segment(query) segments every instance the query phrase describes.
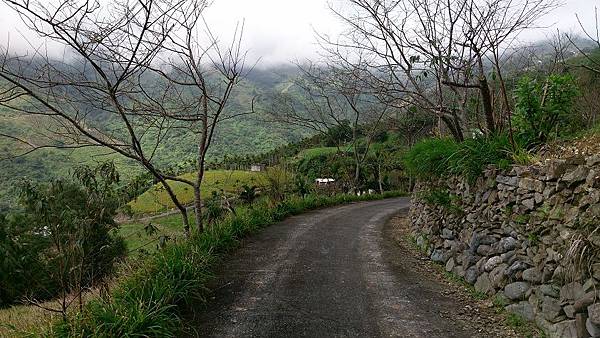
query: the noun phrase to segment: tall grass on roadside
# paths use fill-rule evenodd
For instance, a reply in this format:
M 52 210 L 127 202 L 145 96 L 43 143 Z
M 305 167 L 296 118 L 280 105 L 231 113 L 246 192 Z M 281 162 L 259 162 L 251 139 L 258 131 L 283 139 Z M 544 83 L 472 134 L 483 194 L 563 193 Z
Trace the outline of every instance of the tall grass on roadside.
M 433 177 L 443 177 L 453 175 L 463 176 L 473 181 L 479 176 L 489 164 L 504 169 L 516 161 L 522 162 L 524 158 L 522 148 L 518 147 L 516 151 L 513 150 L 507 135 L 501 134 L 469 139 L 460 143 L 448 138 L 436 138 L 426 139 L 416 144 L 403 158 L 403 162 L 409 174 L 415 177 L 423 179 Z
M 237 247 L 241 238 L 286 217 L 311 209 L 357 201 L 373 200 L 403 195 L 397 192 L 389 192 L 382 195 L 370 195 L 356 196 L 352 195 L 291 197 L 275 204 L 265 201 L 258 202 L 251 206 L 237 209 L 236 215 L 230 215 L 221 221 L 214 224 L 201 234 L 194 236 L 187 241 L 172 244 L 152 256 L 128 276 L 123 276 L 109 296 L 102 299 L 94 300 L 87 304 L 83 312 L 71 317 L 67 322 L 61 322 L 54 325 L 49 335 L 61 337 L 131 337 L 135 336 L 166 337 L 178 336 L 183 330 L 181 315 L 193 304 L 205 301 L 209 291 L 206 286 L 215 264 L 223 254 Z

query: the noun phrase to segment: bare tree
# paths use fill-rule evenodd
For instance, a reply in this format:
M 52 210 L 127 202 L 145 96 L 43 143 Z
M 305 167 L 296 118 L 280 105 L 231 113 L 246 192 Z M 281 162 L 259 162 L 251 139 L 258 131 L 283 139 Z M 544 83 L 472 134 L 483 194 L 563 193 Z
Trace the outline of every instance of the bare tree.
M 585 50 L 577 40 L 576 36 L 572 34 L 566 34 L 567 38 L 580 54 L 582 54 L 587 62 L 581 65 L 584 68 L 597 74 L 600 74 L 600 57 L 594 57 L 589 50 Z M 594 7 L 594 12 L 595 24 L 594 29 L 586 29 L 579 15 L 576 15 L 581 31 L 583 35 L 588 41 L 592 43 L 594 49 L 600 49 L 600 23 L 598 7 Z
M 371 146 L 384 120 L 392 111 L 392 107 L 377 99 L 377 93 L 372 92 L 372 86 L 365 86 L 369 79 L 368 74 L 361 72 L 359 68 L 347 69 L 341 68 L 336 65 L 325 62 L 320 64 L 310 63 L 299 65 L 301 74 L 294 83 L 301 94 L 299 100 L 288 94 L 280 94 L 275 97 L 275 103 L 271 110 L 270 114 L 275 121 L 308 128 L 327 137 L 332 138 L 339 150 L 342 145 L 349 144 L 352 150 L 354 165 L 353 189 L 357 191 L 360 187 L 361 168 L 367 158 Z
M 387 102 L 393 102 L 400 107 L 416 106 L 431 113 L 443 122 L 455 139 L 462 140 L 467 123 L 467 112 L 472 101 L 476 101 L 475 111 L 481 110 L 485 118 L 484 131 L 492 132 L 501 127 L 502 119 L 496 109 L 496 98 L 487 74 L 493 70 L 497 75 L 504 111 L 510 111 L 508 96 L 501 70 L 502 53 L 513 44 L 520 32 L 533 26 L 537 19 L 560 4 L 554 0 L 501 0 L 495 1 L 473 0 L 349 0 L 351 9 L 338 9 L 331 5 L 332 10 L 347 26 L 345 33 L 337 38 L 321 35 L 320 39 L 326 51 L 341 62 L 350 65 L 360 58 L 374 78 L 380 79 L 379 87 L 387 89 Z
M 65 148 L 102 147 L 136 162 L 153 175 L 162 185 L 182 215 L 185 230 L 188 234 L 190 229 L 186 207 L 175 194 L 168 181 L 181 182 L 192 186 L 195 192 L 196 228 L 202 231 L 200 190 L 206 153 L 233 87 L 238 83 L 244 69 L 243 54 L 240 50 L 241 31 L 237 31 L 233 44 L 223 49 L 217 38 L 208 32 L 203 49 L 198 26 L 208 2 L 204 0 L 164 0 L 112 1 L 109 6 L 104 6 L 97 0 L 62 0 L 49 5 L 44 1 L 4 0 L 21 18 L 24 24 L 42 38 L 57 43 L 65 48 L 65 56 L 60 60 L 51 59 L 45 49 L 36 49 L 34 55 L 18 55 L 4 48 L 0 61 L 0 79 L 4 80 L 0 93 L 0 104 L 27 116 L 42 119 L 51 127 L 40 132 L 51 142 L 41 145 L 14 135 L 4 135 L 30 146 L 29 152 L 46 147 Z M 194 181 L 168 174 L 158 167 L 156 159 L 159 146 L 168 142 L 173 133 L 181 129 L 191 130 L 197 135 L 198 145 L 197 159 L 198 175 Z M 109 121 L 112 128 L 100 128 L 96 122 L 99 118 Z M 213 87 L 212 82 L 225 81 L 225 90 L 220 84 Z M 207 79 L 207 74 L 214 74 L 213 78 Z

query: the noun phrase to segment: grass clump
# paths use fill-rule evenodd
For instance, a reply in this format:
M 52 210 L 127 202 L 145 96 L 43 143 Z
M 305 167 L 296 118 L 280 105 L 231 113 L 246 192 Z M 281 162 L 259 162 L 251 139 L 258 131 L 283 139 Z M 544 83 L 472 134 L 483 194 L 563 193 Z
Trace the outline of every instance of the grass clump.
M 206 286 L 211 277 L 213 268 L 223 254 L 237 247 L 241 238 L 286 217 L 311 209 L 356 201 L 373 200 L 403 195 L 397 192 L 389 192 L 381 195 L 340 195 L 332 196 L 310 195 L 303 198 L 294 196 L 274 204 L 264 199 L 250 206 L 238 208 L 235 215 L 231 214 L 215 223 L 204 232 L 185 241 L 171 244 L 152 255 L 119 280 L 110 295 L 88 303 L 82 312 L 54 326 L 52 335 L 60 337 L 131 337 L 135 336 L 158 337 L 177 337 L 183 330 L 181 316 L 193 304 L 205 301 L 209 291 Z
M 426 139 L 416 144 L 403 158 L 403 163 L 409 174 L 416 178 L 425 179 L 435 177 L 446 177 L 452 175 L 458 175 L 463 176 L 473 181 L 480 175 L 487 166 L 492 165 L 504 169 L 508 168 L 515 160 L 524 161 L 525 156 L 520 151 L 513 151 L 508 135 L 500 134 L 485 137 L 481 136 L 458 143 L 451 139 L 444 139 L 436 138 Z
M 448 174 L 448 165 L 453 155 L 457 153 L 459 149 L 459 145 L 454 140 L 447 138 L 431 138 L 422 140 L 416 144 L 407 152 L 403 158 L 403 163 L 408 173 L 412 176 L 419 178 L 440 177 Z

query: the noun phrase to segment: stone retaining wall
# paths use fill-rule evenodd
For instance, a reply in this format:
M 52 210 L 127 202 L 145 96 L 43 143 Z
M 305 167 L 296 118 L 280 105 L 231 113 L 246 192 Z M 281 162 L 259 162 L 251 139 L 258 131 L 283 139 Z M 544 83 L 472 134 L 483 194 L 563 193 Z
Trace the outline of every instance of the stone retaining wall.
M 418 245 L 430 255 L 431 259 L 445 265 L 446 270 L 462 277 L 479 291 L 495 297 L 506 303 L 506 309 L 536 323 L 551 337 L 579 337 L 600 336 L 600 232 L 600 188 L 600 154 L 592 157 L 550 160 L 543 164 L 528 166 L 514 166 L 509 170 L 488 169 L 475 183 L 456 177 L 437 181 L 421 182 L 417 184 L 410 213 L 412 231 Z

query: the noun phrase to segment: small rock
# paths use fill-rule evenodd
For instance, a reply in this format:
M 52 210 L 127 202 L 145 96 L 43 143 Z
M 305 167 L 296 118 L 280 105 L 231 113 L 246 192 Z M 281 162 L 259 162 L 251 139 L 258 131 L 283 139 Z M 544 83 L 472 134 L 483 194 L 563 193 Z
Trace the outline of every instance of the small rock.
M 518 178 L 516 177 L 511 177 L 499 175 L 496 178 L 496 182 L 499 183 L 510 186 L 514 187 L 518 186 Z
M 574 304 L 574 308 L 576 313 L 578 313 L 586 311 L 587 307 L 591 305 L 597 300 L 597 296 L 596 292 L 592 291 L 587 293 L 582 297 L 576 300 Z
M 554 285 L 544 284 L 545 285 L 540 285 L 538 289 L 539 289 L 542 294 L 550 297 L 557 298 L 558 298 L 560 293 L 560 289 Z
M 447 228 L 443 228 L 440 237 L 443 239 L 452 240 L 454 239 L 454 235 L 453 231 Z
M 596 263 L 592 264 L 592 277 L 595 279 L 600 280 L 600 263 Z
M 467 282 L 472 285 L 477 281 L 479 275 L 478 270 L 475 266 L 471 266 L 465 271 L 465 275 L 464 277 L 466 282 Z
M 505 272 L 508 266 L 507 264 L 503 263 L 502 263 L 491 271 L 489 274 L 489 277 L 491 281 L 494 288 L 502 288 L 504 285 L 504 281 L 506 280 L 506 276 Z
M 477 249 L 476 253 L 482 256 L 488 256 L 493 254 L 494 253 L 494 249 L 489 245 L 480 245 Z
M 462 265 L 467 268 L 475 264 L 476 264 L 479 259 L 479 257 L 473 254 L 469 251 L 464 251 L 462 257 Z
M 586 183 L 589 187 L 596 188 L 600 187 L 600 171 L 596 169 L 591 169 L 586 179 Z
M 591 305 L 587 307 L 588 312 L 588 316 L 592 323 L 596 325 L 600 325 L 600 303 L 596 303 Z
M 585 295 L 582 285 L 578 282 L 573 282 L 563 286 L 560 291 L 560 300 L 563 301 L 574 301 L 581 298 Z
M 476 282 L 474 286 L 476 290 L 476 291 L 488 294 L 493 291 L 493 288 L 488 273 L 484 273 L 478 277 Z
M 600 163 L 600 154 L 596 154 L 586 158 L 586 162 L 587 166 L 591 167 L 592 166 L 596 165 L 596 164 Z
M 549 160 L 546 166 L 547 171 L 546 172 L 546 179 L 549 180 L 554 180 L 558 178 L 563 175 L 568 167 L 567 162 L 563 159 L 551 159 L 553 160 Z
M 416 239 L 416 243 L 419 248 L 424 249 L 426 248 L 424 248 L 425 242 L 425 240 L 423 236 L 418 236 Z
M 540 271 L 535 268 L 530 268 L 523 271 L 523 277 L 522 275 L 523 280 L 536 284 L 540 283 L 542 280 L 542 276 Z
M 500 246 L 502 249 L 504 253 L 508 252 L 517 248 L 518 243 L 516 239 L 512 237 L 505 237 L 500 240 Z
M 589 278 L 583 285 L 582 287 L 585 294 L 586 293 L 592 291 L 596 289 L 596 283 L 594 279 L 593 278 Z
M 491 271 L 500 264 L 502 263 L 502 258 L 499 256 L 494 256 L 487 260 L 487 261 L 484 266 L 484 270 L 487 272 L 489 272 Z
M 464 268 L 460 265 L 455 265 L 453 269 L 452 268 L 452 273 L 463 278 L 465 277 L 465 272 Z
M 587 318 L 586 323 L 586 328 L 589 334 L 593 337 L 600 337 L 600 327 L 591 322 L 590 318 Z
M 533 210 L 535 206 L 535 202 L 534 198 L 530 198 L 522 201 L 522 205 L 528 210 Z
M 529 283 L 525 282 L 515 282 L 505 286 L 504 291 L 505 296 L 511 300 L 515 300 L 524 299 L 525 296 L 530 287 Z
M 551 322 L 555 322 L 562 312 L 562 308 L 558 300 L 550 297 L 544 296 L 542 302 L 542 313 L 545 319 Z
M 573 305 L 568 305 L 564 307 L 563 306 L 563 311 L 567 317 L 571 319 L 575 318 L 575 313 L 576 315 L 575 309 Z
M 518 186 L 523 189 L 531 191 L 535 191 L 539 193 L 543 192 L 545 187 L 545 183 L 541 181 L 532 178 L 524 177 L 519 180 Z
M 528 268 L 530 266 L 525 263 L 521 261 L 516 261 L 512 264 L 511 264 L 509 268 L 505 272 L 507 276 L 512 277 L 514 276 L 516 272 L 524 270 Z
M 445 268 L 446 271 L 451 273 L 455 265 L 455 261 L 454 258 L 450 258 L 447 262 Z
M 589 169 L 583 166 L 578 166 L 573 170 L 563 175 L 562 180 L 563 181 L 570 183 L 574 183 L 578 182 L 585 181 L 589 172 Z
M 432 261 L 445 264 L 449 255 L 443 250 L 437 249 L 433 251 L 430 257 Z
M 508 312 L 516 314 L 530 321 L 532 321 L 535 319 L 535 315 L 533 307 L 528 301 L 522 301 L 517 303 L 508 305 L 505 308 Z
M 575 320 L 567 320 L 555 324 L 546 330 L 548 337 L 573 338 L 578 338 L 577 331 L 577 325 Z
M 469 250 L 471 254 L 473 254 L 478 251 L 477 250 L 480 244 L 480 235 L 475 232 L 474 232 L 469 242 Z

